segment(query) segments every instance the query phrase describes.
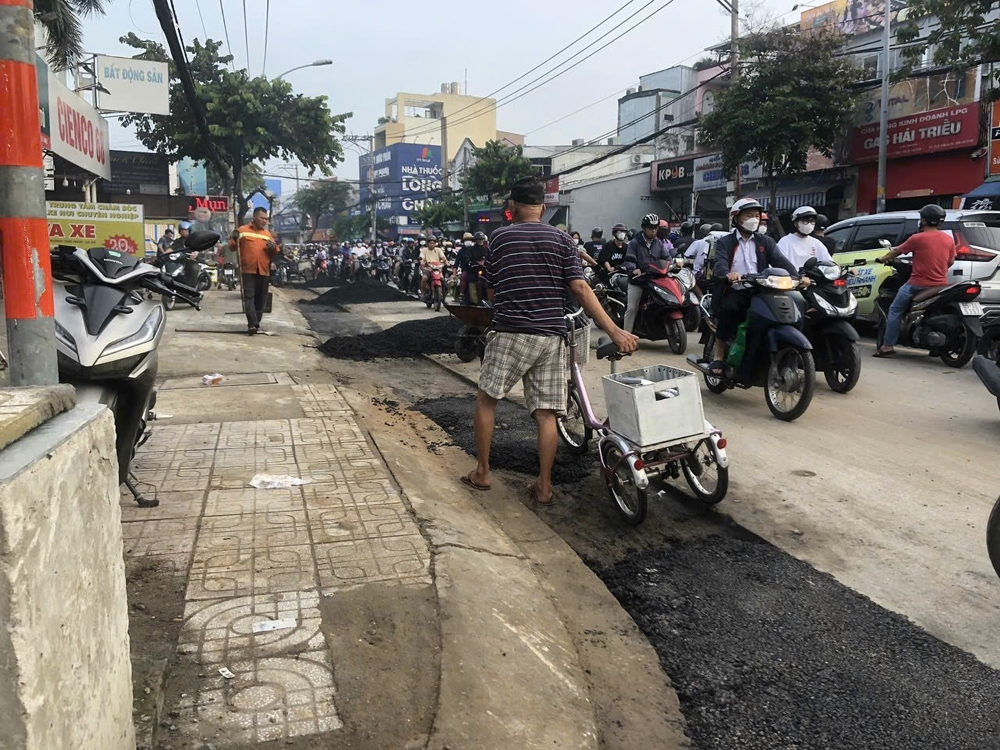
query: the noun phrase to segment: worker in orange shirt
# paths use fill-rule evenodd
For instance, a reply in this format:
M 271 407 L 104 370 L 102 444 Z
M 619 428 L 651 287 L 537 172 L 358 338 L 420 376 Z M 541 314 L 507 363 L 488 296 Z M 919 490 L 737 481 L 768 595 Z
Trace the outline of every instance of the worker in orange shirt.
M 244 309 L 247 318 L 248 332 L 251 335 L 262 332 L 261 324 L 268 293 L 271 259 L 278 253 L 273 235 L 267 230 L 269 219 L 267 208 L 259 207 L 254 209 L 251 223 L 240 227 L 232 233 L 229 243 L 230 248 L 238 251 Z

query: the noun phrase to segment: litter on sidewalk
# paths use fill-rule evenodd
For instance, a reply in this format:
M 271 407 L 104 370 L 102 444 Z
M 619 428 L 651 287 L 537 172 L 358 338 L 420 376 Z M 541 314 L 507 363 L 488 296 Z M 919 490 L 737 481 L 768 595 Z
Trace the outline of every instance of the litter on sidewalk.
M 220 383 L 224 380 L 224 375 L 217 373 L 212 374 L 207 374 L 203 376 L 202 381 L 203 385 L 216 385 Z
M 236 675 L 226 667 L 221 667 L 218 671 L 224 678 L 229 679 L 233 679 Z
M 250 486 L 259 489 L 284 489 L 296 486 L 301 486 L 308 483 L 308 480 L 304 480 L 300 478 L 287 475 L 256 474 L 250 481 Z
M 254 634 L 293 628 L 297 626 L 297 620 L 289 618 L 290 619 L 271 620 L 267 620 L 259 622 L 253 624 L 252 629 Z

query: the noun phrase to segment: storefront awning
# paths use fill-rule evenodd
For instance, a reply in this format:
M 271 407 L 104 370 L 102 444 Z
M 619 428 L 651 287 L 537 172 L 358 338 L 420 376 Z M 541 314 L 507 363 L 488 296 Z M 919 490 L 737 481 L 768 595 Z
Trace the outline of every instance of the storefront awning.
M 827 182 L 803 183 L 779 187 L 776 193 L 775 206 L 770 206 L 770 188 L 766 187 L 753 191 L 747 196 L 755 199 L 771 211 L 779 211 L 792 210 L 802 205 L 817 206 L 825 206 L 827 202 L 827 192 L 844 184 L 842 181 L 829 181 Z
M 966 194 L 963 201 L 963 207 L 968 208 L 974 205 L 978 209 L 983 209 L 988 210 L 1000 205 L 1000 180 L 995 180 L 991 181 L 986 181 Z

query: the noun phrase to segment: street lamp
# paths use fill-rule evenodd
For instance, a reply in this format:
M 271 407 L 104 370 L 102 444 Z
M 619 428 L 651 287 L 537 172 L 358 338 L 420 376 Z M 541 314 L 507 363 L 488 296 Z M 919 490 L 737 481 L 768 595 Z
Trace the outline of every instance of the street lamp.
M 321 59 L 313 62 L 295 67 L 292 68 L 275 77 L 275 79 L 279 79 L 290 73 L 304 68 L 325 66 L 334 64 L 332 59 Z

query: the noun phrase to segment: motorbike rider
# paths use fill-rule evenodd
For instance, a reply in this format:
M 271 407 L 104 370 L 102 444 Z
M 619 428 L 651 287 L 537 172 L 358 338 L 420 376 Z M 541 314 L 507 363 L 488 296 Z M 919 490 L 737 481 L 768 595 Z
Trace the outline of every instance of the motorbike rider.
M 694 233 L 694 226 L 690 221 L 681 222 L 680 229 L 680 236 L 674 244 L 675 251 L 679 255 L 683 255 L 695 240 Z
M 460 247 L 455 259 L 455 264 L 461 273 L 461 277 L 459 291 L 459 297 L 461 304 L 468 304 L 468 288 L 471 272 L 471 252 L 475 245 L 472 232 L 466 231 L 463 235 Z
M 672 233 L 669 224 L 665 219 L 660 219 L 656 234 L 657 239 L 662 241 L 671 253 L 676 252 L 671 238 Z
M 601 227 L 593 227 L 591 234 L 591 240 L 582 246 L 584 247 L 578 251 L 582 262 L 592 267 L 597 267 L 597 259 L 604 247 L 603 230 Z
M 672 257 L 672 253 L 665 243 L 656 236 L 661 221 L 656 214 L 648 214 L 642 218 L 641 226 L 642 230 L 629 243 L 626 250 L 625 267 L 630 276 L 627 294 L 627 303 L 623 329 L 631 334 L 645 288 L 639 279 L 644 271 L 658 261 L 668 264 Z
M 777 245 L 780 252 L 798 269 L 802 269 L 807 261 L 811 258 L 815 258 L 819 261 L 833 261 L 824 244 L 812 235 L 816 225 L 817 215 L 816 211 L 810 206 L 801 206 L 793 211 L 792 216 L 793 233 L 786 235 L 780 239 Z
M 703 271 L 710 246 L 708 238 L 711 231 L 711 225 L 706 223 L 699 226 L 696 239 L 688 246 L 684 253 L 685 260 L 689 263 L 696 280 L 696 292 L 700 298 L 704 293 L 704 280 Z
M 171 243 L 170 248 L 172 252 L 181 251 L 185 250 L 185 239 L 191 234 L 192 224 L 188 221 L 183 221 L 178 224 L 178 237 Z M 198 254 L 193 252 L 190 257 L 196 258 Z
M 609 282 L 610 276 L 624 264 L 627 247 L 626 239 L 627 233 L 627 227 L 622 223 L 616 223 L 612 230 L 612 241 L 606 244 L 597 258 L 598 265 L 596 272 L 599 279 L 605 283 Z
M 420 251 L 419 259 L 421 271 L 421 289 L 423 296 L 429 294 L 429 283 L 431 272 L 431 264 L 439 264 L 442 271 L 448 263 L 444 251 L 437 246 L 437 242 L 436 237 L 432 236 L 426 240 L 425 246 Z
M 742 275 L 760 273 L 769 267 L 783 268 L 791 274 L 797 274 L 798 270 L 782 255 L 774 241 L 769 236 L 758 233 L 763 206 L 754 199 L 746 198 L 735 202 L 730 213 L 733 232 L 717 239 L 715 247 L 713 275 L 718 281 L 719 287 L 714 298 L 714 310 L 717 321 L 717 328 L 714 354 L 710 369 L 714 374 L 723 375 L 725 367 L 724 361 L 726 345 L 734 340 L 739 326 L 745 318 L 753 295 L 747 290 L 736 290 L 725 284 L 737 281 Z
M 836 252 L 836 241 L 832 238 L 825 236 L 825 231 L 829 224 L 829 218 L 822 214 L 817 214 L 816 220 L 816 224 L 813 235 L 823 243 L 827 250 L 831 255 Z
M 946 218 L 946 211 L 938 204 L 929 204 L 920 209 L 920 231 L 909 238 L 898 247 L 889 251 L 877 259 L 880 264 L 907 253 L 912 254 L 912 271 L 909 280 L 899 289 L 890 306 L 882 344 L 873 357 L 890 357 L 895 355 L 894 345 L 898 342 L 902 320 L 909 308 L 912 298 L 923 289 L 948 285 L 947 270 L 955 260 L 957 252 L 954 239 L 950 234 L 941 230 L 940 225 Z

